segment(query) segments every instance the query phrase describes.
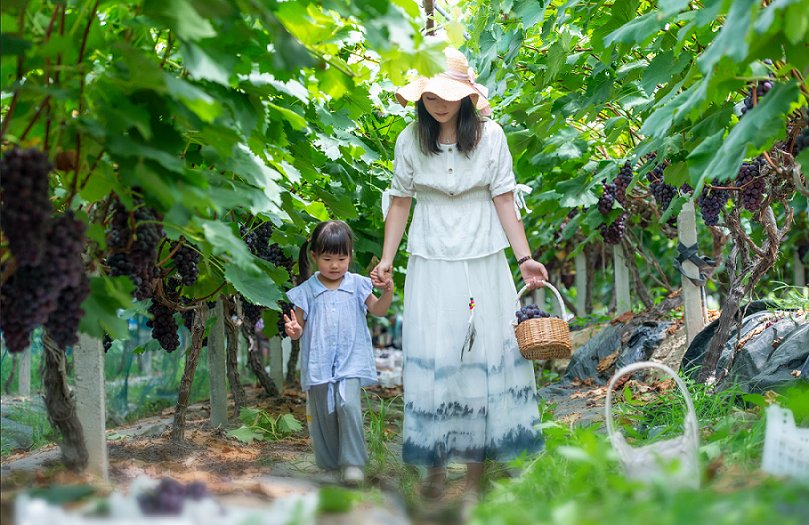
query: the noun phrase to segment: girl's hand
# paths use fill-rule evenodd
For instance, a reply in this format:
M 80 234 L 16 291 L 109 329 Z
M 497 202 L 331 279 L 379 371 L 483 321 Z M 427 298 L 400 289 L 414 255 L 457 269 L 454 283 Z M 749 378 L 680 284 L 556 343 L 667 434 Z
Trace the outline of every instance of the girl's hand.
M 393 286 L 392 271 L 392 261 L 387 261 L 383 259 L 375 266 L 371 273 L 371 277 L 372 283 L 375 287 L 387 290 L 392 290 Z
M 385 284 L 385 282 L 381 280 L 380 279 L 377 274 L 376 268 L 375 268 L 370 272 L 369 276 L 371 280 L 373 287 L 379 289 L 384 288 Z
M 521 265 L 520 264 L 520 269 L 524 283 L 531 289 L 535 289 L 543 286 L 548 279 L 548 274 L 544 265 L 530 258 Z
M 285 331 L 287 335 L 291 338 L 296 340 L 301 337 L 303 330 L 301 326 L 298 322 L 293 310 L 290 310 L 289 315 L 285 314 L 283 316 L 285 324 Z

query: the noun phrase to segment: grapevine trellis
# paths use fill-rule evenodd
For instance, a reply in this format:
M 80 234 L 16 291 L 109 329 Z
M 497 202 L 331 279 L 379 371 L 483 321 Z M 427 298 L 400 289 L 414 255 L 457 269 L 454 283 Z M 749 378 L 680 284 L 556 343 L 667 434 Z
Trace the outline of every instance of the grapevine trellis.
M 389 184 L 394 139 L 413 117 L 388 96 L 413 67 L 425 75 L 440 71 L 445 39 L 464 50 L 490 94 L 497 118 L 508 134 L 517 178 L 532 187 L 526 226 L 536 256 L 568 290 L 566 306 L 580 316 L 649 307 L 682 287 L 689 337 L 704 324 L 705 295 L 718 297 L 722 312 L 701 379 L 723 374 L 713 368 L 738 312 L 764 277 L 792 275 L 793 285 L 803 286 L 809 236 L 806 177 L 801 167 L 809 163 L 807 19 L 809 0 L 672 2 L 612 1 L 425 2 L 426 19 L 416 2 L 289 1 L 270 5 L 222 0 L 214 8 L 200 0 L 176 0 L 164 3 L 33 0 L 3 3 L 2 12 L 2 241 L 0 248 L 3 341 L 11 353 L 23 352 L 37 326 L 44 328 L 49 413 L 65 435 L 64 457 L 74 467 L 86 465 L 64 372 L 65 349 L 76 344 L 90 354 L 128 336 L 127 316 L 146 313 L 159 348 L 184 351 L 185 363 L 172 437 L 182 439 L 191 383 L 203 348 L 221 350 L 237 410 L 245 403 L 237 366 L 240 345 L 246 347 L 249 367 L 269 396 L 282 391 L 278 374 L 267 374 L 259 355 L 264 340 L 282 335 L 279 312 L 289 308 L 282 294 L 296 282 L 295 255 L 312 223 L 330 217 L 346 219 L 357 234 L 356 267 L 366 268 L 381 250 L 380 193 Z M 294 342 L 285 383 L 293 383 L 298 347 Z M 190 333 L 188 348 L 181 348 L 181 324 Z

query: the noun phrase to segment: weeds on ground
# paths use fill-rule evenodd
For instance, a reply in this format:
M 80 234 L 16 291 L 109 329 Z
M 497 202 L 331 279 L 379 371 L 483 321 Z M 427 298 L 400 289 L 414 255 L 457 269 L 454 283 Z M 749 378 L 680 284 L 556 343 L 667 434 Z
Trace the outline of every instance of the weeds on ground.
M 243 425 L 237 429 L 229 431 L 227 435 L 249 444 L 256 440 L 263 441 L 277 441 L 302 430 L 302 425 L 292 413 L 278 415 L 276 418 L 261 409 L 253 408 L 242 408 L 239 416 Z
M 551 385 L 560 381 L 561 377 L 559 373 L 551 369 L 543 368 L 535 374 L 536 384 L 537 388 L 540 389 Z
M 397 396 L 386 401 L 380 395 L 364 392 L 366 407 L 366 431 L 369 459 L 366 469 L 367 476 L 371 478 L 389 477 L 398 479 L 400 492 L 409 504 L 415 501 L 419 476 L 417 469 L 411 466 L 404 464 L 398 452 L 391 449 L 391 444 L 400 442 L 402 434 L 402 418 L 403 402 L 401 397 Z

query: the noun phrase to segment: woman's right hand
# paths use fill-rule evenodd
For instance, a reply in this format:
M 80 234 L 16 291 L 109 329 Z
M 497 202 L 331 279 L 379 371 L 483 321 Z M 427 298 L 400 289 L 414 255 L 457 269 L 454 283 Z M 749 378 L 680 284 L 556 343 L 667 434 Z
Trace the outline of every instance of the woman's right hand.
M 375 266 L 371 273 L 372 284 L 378 288 L 384 288 L 386 289 L 391 286 L 392 280 L 392 261 L 388 261 L 383 259 Z

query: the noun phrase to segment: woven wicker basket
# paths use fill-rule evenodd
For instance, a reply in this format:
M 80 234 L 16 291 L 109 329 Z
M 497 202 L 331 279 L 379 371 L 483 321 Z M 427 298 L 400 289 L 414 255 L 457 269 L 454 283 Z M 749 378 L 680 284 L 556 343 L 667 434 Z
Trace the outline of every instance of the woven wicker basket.
M 572 346 L 568 324 L 564 319 L 566 315 L 564 304 L 558 290 L 552 285 L 546 282 L 545 287 L 551 290 L 559 301 L 562 319 L 554 317 L 530 319 L 516 325 L 515 330 L 516 337 L 520 351 L 524 358 L 532 360 L 538 360 L 568 358 L 571 356 Z M 517 298 L 517 308 L 520 309 L 520 299 L 528 290 L 527 286 L 521 289 Z

